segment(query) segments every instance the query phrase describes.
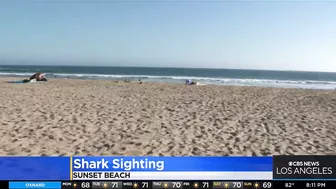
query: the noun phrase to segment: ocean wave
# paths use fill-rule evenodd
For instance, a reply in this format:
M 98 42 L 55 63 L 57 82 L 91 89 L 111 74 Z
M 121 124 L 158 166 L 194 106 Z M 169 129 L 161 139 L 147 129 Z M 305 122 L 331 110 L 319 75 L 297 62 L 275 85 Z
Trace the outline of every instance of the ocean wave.
M 187 80 L 206 81 L 212 82 L 229 83 L 273 83 L 294 84 L 327 84 L 336 85 L 336 81 L 326 81 L 304 80 L 281 80 L 259 79 L 248 79 L 226 78 L 219 78 L 203 77 L 199 77 L 177 76 L 166 76 L 144 75 L 118 75 L 96 74 L 62 74 L 58 74 L 53 73 L 55 74 L 47 74 L 47 75 L 59 77 L 70 77 L 68 78 L 74 77 L 95 78 L 115 78 L 144 79 L 173 80 L 179 80 L 183 81 Z
M 70 78 L 93 79 L 100 79 L 98 78 L 107 79 L 132 79 L 136 80 L 139 79 L 151 81 L 176 82 L 183 82 L 188 79 L 198 81 L 205 84 L 229 85 L 250 86 L 285 87 L 300 88 L 330 89 L 336 89 L 336 81 L 327 81 L 305 80 L 282 80 L 260 79 L 249 79 L 227 78 L 198 77 L 178 76 L 166 76 L 144 75 L 119 75 L 97 74 L 85 74 L 63 73 L 47 73 L 46 75 L 47 77 L 62 78 Z M 31 76 L 34 72 L 28 73 L 20 73 L 0 72 L 0 75 L 7 76 Z

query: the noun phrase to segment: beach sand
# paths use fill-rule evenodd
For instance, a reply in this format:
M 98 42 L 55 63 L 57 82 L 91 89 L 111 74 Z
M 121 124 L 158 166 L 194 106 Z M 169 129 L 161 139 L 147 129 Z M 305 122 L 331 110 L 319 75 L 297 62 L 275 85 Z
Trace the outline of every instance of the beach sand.
M 0 81 L 0 155 L 154 155 L 179 156 L 183 155 L 200 156 L 247 155 L 310 154 L 331 154 L 336 155 L 336 91 L 249 87 L 225 86 L 186 86 L 182 84 L 132 83 L 98 80 L 86 80 L 52 79 L 47 83 L 17 84 L 11 84 L 5 82 L 19 79 L 2 77 Z

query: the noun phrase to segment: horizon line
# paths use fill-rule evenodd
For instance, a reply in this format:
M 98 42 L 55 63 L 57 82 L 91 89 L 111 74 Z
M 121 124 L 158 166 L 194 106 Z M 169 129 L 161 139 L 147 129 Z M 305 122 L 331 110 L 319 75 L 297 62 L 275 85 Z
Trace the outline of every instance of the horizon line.
M 55 67 L 59 66 L 66 67 L 103 67 L 128 68 L 164 68 L 183 69 L 203 69 L 222 70 L 237 70 L 264 71 L 269 71 L 288 72 L 309 72 L 332 73 L 336 73 L 336 71 L 321 71 L 301 70 L 284 70 L 278 69 L 280 70 L 264 69 L 258 69 L 240 68 L 215 68 L 207 67 L 209 68 L 199 67 L 179 67 L 171 66 L 173 67 L 167 66 L 134 66 L 130 65 L 120 66 L 114 65 L 116 66 L 110 65 L 93 65 L 95 66 L 89 65 L 65 65 L 61 64 L 57 65 L 52 64 L 48 65 L 30 64 L 17 64 L 13 65 L 5 64 L 0 64 L 0 66 L 36 66 Z

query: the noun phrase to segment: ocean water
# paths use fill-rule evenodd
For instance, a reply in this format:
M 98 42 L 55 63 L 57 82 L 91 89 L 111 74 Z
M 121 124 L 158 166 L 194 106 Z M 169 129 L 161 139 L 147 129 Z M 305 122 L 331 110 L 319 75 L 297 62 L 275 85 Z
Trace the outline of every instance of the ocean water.
M 95 67 L 73 66 L 24 66 L 0 65 L 0 76 L 6 76 L 27 77 L 36 72 L 41 72 L 46 73 L 46 77 L 51 78 L 72 78 L 89 79 L 136 80 L 140 79 L 144 81 L 185 83 L 185 80 L 190 79 L 197 81 L 204 84 L 225 85 L 252 86 L 277 87 L 294 88 L 325 89 L 336 89 L 336 72 L 311 72 L 289 71 L 276 71 L 254 70 L 219 69 L 207 69 L 185 68 L 156 68 L 134 67 Z

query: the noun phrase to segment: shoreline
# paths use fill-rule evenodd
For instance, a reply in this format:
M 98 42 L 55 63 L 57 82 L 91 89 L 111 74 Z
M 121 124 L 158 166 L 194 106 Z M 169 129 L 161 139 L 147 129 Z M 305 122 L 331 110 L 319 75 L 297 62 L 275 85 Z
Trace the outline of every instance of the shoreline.
M 219 80 L 226 80 L 230 81 L 231 80 L 237 82 L 229 83 L 222 83 L 210 82 L 200 78 L 194 77 L 190 77 L 190 79 L 198 82 L 203 85 L 212 86 L 227 86 L 250 87 L 259 87 L 272 88 L 295 89 L 301 89 L 324 90 L 336 90 L 336 81 L 304 81 L 306 84 L 298 84 L 303 81 L 279 80 L 272 80 L 244 79 L 224 78 L 216 78 Z M 104 76 L 91 77 L 87 76 L 75 77 L 68 76 L 50 77 L 49 78 L 47 74 L 47 78 L 54 80 L 60 80 L 64 79 L 71 80 L 97 80 L 104 81 L 121 82 L 125 81 L 130 82 L 138 82 L 140 79 L 142 82 L 149 83 L 174 84 L 185 84 L 185 80 L 189 78 L 186 77 L 185 79 L 170 79 L 148 78 L 143 78 L 142 76 L 136 77 L 136 75 L 132 76 L 124 77 L 102 77 Z M 10 78 L 18 80 L 22 80 L 30 75 L 28 74 L 24 76 L 14 76 L 0 75 L 0 78 Z M 262 83 L 244 82 L 245 80 L 248 81 L 259 81 Z M 178 76 L 169 76 L 173 77 L 180 78 Z M 161 77 L 159 76 L 152 76 L 155 77 Z M 244 83 L 238 83 L 242 81 Z M 167 76 L 161 76 L 164 77 L 169 77 Z M 82 75 L 81 73 L 77 75 Z
M 15 80 L 14 77 L 0 77 L 0 97 L 4 103 L 0 107 L 0 155 L 101 155 L 194 156 L 261 155 L 265 156 L 274 155 L 300 155 L 307 154 L 336 155 L 336 118 L 335 114 L 336 106 L 336 90 L 316 90 L 260 87 L 220 86 L 216 85 L 194 86 L 187 86 L 183 84 L 151 83 L 145 81 L 142 85 L 135 82 L 126 83 L 108 80 L 52 79 L 44 83 L 18 84 L 5 83 L 9 80 Z

